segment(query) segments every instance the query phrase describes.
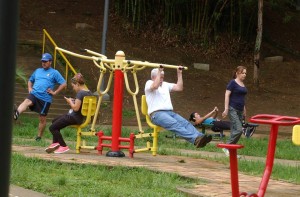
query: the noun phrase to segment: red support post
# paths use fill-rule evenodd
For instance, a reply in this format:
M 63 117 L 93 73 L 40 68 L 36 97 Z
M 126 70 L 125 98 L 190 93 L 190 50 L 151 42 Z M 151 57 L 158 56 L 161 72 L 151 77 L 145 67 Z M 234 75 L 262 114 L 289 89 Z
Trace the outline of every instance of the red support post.
M 124 72 L 123 74 L 125 55 L 123 51 L 118 51 L 115 56 L 115 64 L 113 65 L 114 75 L 114 95 L 113 106 L 112 129 L 112 136 L 104 136 L 102 131 L 97 133 L 98 138 L 98 144 L 97 149 L 99 154 L 102 154 L 103 147 L 109 147 L 112 149 L 106 153 L 106 156 L 113 157 L 123 157 L 126 155 L 119 149 L 129 149 L 129 153 L 131 158 L 133 157 L 134 147 L 134 142 L 135 136 L 132 132 L 130 135 L 130 138 L 121 137 L 122 121 L 123 94 L 124 86 Z M 103 140 L 111 141 L 111 144 L 103 144 Z M 129 142 L 129 145 L 122 145 L 121 142 Z
M 218 144 L 217 147 L 225 148 L 229 149 L 230 155 L 231 182 L 232 192 L 232 197 L 244 196 L 246 195 L 250 197 L 264 197 L 273 168 L 275 155 L 276 145 L 277 138 L 279 125 L 285 126 L 289 126 L 294 125 L 300 123 L 300 118 L 296 117 L 283 116 L 277 115 L 262 114 L 254 116 L 250 119 L 250 122 L 265 124 L 270 124 L 271 128 L 267 154 L 265 170 L 260 184 L 259 189 L 257 194 L 248 194 L 244 192 L 239 193 L 238 171 L 237 160 L 237 153 L 236 149 L 244 147 L 242 145 L 228 144 Z
M 275 152 L 276 148 L 276 144 L 278 133 L 278 131 L 279 125 L 284 126 L 290 126 L 295 125 L 300 123 L 300 118 L 298 117 L 283 116 L 277 115 L 264 114 L 261 114 L 251 117 L 250 122 L 265 124 L 267 124 L 271 125 L 270 137 L 269 138 L 268 151 L 266 160 L 266 164 L 263 176 L 260 185 L 257 195 L 260 197 L 264 197 L 268 184 L 271 175 L 274 162 Z
M 273 124 L 271 128 L 269 141 L 268 148 L 267 156 L 266 160 L 266 164 L 264 172 L 260 185 L 258 193 L 257 192 L 258 196 L 264 196 L 265 193 L 267 188 L 268 184 L 272 171 L 275 156 L 276 144 L 278 132 L 278 126 L 277 124 Z
M 123 94 L 124 84 L 124 75 L 122 71 L 123 67 L 123 60 L 125 60 L 125 55 L 123 51 L 118 51 L 115 56 L 115 62 L 114 69 L 115 67 L 114 80 L 114 95 L 113 108 L 112 129 L 112 143 L 111 150 L 107 152 L 106 156 L 113 157 L 124 157 L 125 155 L 121 150 L 120 152 L 119 144 L 120 146 L 120 141 L 119 139 L 121 135 L 122 117 Z
M 244 147 L 243 145 L 233 144 L 217 144 L 217 147 L 223 148 L 227 148 L 229 150 L 230 158 L 230 167 L 231 177 L 231 181 L 232 197 L 238 197 L 240 196 L 239 189 L 238 170 L 237 153 L 237 149 L 243 148 Z
M 130 141 L 129 150 L 130 158 L 133 158 L 134 149 L 134 145 L 135 135 L 136 134 L 132 133 L 130 135 Z
M 98 152 L 98 154 L 102 155 L 102 145 L 101 147 L 102 143 L 102 136 L 104 135 L 103 131 L 99 131 L 98 133 L 97 131 L 98 143 L 98 144 L 96 148 Z

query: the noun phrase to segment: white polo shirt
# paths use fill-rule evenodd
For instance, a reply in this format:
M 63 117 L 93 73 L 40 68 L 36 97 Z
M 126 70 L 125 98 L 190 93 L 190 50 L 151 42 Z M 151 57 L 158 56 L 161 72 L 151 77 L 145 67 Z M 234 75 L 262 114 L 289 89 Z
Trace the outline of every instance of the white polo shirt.
M 158 87 L 158 89 L 152 91 L 151 88 L 151 86 L 153 82 L 153 80 L 149 80 L 146 82 L 145 89 L 146 100 L 148 107 L 148 114 L 150 115 L 152 112 L 160 110 L 173 110 L 173 108 L 171 100 L 170 93 L 172 89 L 175 84 L 174 83 L 162 82 L 162 85 Z

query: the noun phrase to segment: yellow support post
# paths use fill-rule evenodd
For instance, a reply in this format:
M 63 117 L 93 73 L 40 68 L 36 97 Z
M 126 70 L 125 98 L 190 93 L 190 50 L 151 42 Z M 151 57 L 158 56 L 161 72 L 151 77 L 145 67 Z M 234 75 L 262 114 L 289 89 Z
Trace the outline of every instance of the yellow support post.
M 146 116 L 146 121 L 149 126 L 153 129 L 153 132 L 151 133 L 141 133 L 136 135 L 135 134 L 136 138 L 150 137 L 152 137 L 153 140 L 152 147 L 149 141 L 147 143 L 147 148 L 144 148 L 135 150 L 135 152 L 149 151 L 149 150 L 151 151 L 153 156 L 156 156 L 158 148 L 158 134 L 163 128 L 153 124 L 151 121 L 150 117 L 148 114 L 148 107 L 146 101 L 146 96 L 144 95 L 142 95 L 141 102 L 141 108 L 142 114 Z
M 71 126 L 77 128 L 77 134 L 76 139 L 77 137 L 76 144 L 76 153 L 80 153 L 80 149 L 83 148 L 87 148 L 87 146 L 82 146 L 81 143 L 81 137 L 84 136 L 94 136 L 97 134 L 94 132 L 82 132 L 82 128 L 84 128 L 90 123 L 92 118 L 95 114 L 96 108 L 96 102 L 97 104 L 96 97 L 94 96 L 85 96 L 83 100 L 82 105 L 81 114 L 86 117 L 85 121 L 80 125 L 73 125 Z M 91 149 L 95 149 L 94 147 Z M 92 147 L 91 145 L 90 147 Z
M 300 125 L 295 125 L 293 128 L 292 141 L 295 145 L 300 146 Z

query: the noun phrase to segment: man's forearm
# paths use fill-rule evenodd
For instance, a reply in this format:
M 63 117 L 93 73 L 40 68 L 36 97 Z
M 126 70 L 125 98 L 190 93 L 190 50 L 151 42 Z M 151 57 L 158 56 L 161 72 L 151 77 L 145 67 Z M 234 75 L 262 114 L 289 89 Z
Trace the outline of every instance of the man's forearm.
M 177 87 L 178 92 L 179 91 L 182 91 L 183 89 L 183 82 L 182 73 L 178 73 L 177 85 L 176 83 Z
M 66 87 L 66 83 L 62 84 L 54 91 L 55 93 L 56 94 L 57 94 Z

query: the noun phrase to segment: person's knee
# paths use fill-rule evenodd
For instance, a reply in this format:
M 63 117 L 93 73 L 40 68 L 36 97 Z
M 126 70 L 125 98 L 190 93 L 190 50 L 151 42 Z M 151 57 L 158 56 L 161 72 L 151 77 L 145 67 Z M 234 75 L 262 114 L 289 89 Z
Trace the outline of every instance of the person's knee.
M 24 112 L 27 108 L 33 105 L 32 101 L 28 99 L 25 99 L 18 107 L 18 112 L 20 113 Z
M 51 134 L 54 136 L 56 136 L 60 134 L 60 131 L 56 129 L 52 128 L 51 130 L 49 129 Z
M 49 131 L 53 134 L 55 131 L 56 130 L 54 125 L 52 124 L 51 126 L 50 124 Z
M 24 106 L 28 107 L 33 105 L 32 101 L 26 98 L 22 103 L 21 105 L 26 105 Z

